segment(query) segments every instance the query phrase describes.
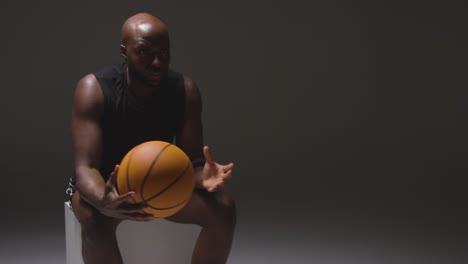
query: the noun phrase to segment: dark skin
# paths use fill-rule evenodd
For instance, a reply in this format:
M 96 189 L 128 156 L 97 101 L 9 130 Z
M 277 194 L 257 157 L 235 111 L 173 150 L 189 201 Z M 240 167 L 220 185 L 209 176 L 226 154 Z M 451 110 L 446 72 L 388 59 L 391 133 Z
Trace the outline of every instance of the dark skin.
M 98 82 L 90 73 L 79 81 L 75 91 L 71 123 L 75 172 L 77 180 L 77 191 L 73 197 L 72 204 L 76 216 L 82 227 L 82 240 L 83 258 L 86 264 L 102 263 L 121 264 L 122 260 L 115 235 L 116 227 L 124 220 L 147 221 L 155 220 L 153 216 L 141 213 L 145 206 L 144 204 L 131 204 L 129 200 L 135 192 L 119 194 L 116 189 L 117 164 L 106 183 L 99 171 L 102 149 L 102 132 L 100 128 L 100 121 L 103 115 L 104 97 Z M 203 145 L 201 114 L 202 103 L 198 87 L 195 82 L 185 75 L 184 82 L 186 94 L 186 110 L 183 121 L 176 135 L 176 144 L 193 160 L 205 159 L 205 165 L 195 168 L 196 188 L 191 199 L 182 210 L 166 219 L 174 222 L 196 224 L 202 227 L 192 257 L 192 263 L 226 263 L 229 254 L 234 232 L 236 217 L 234 200 L 221 189 L 231 176 L 234 163 L 222 165 L 214 161 L 209 147 Z M 130 17 L 122 27 L 122 38 L 121 53 L 128 66 L 127 76 L 129 89 L 142 100 L 151 94 L 157 96 L 159 84 L 167 73 L 169 66 L 169 39 L 166 26 L 159 19 L 144 13 Z

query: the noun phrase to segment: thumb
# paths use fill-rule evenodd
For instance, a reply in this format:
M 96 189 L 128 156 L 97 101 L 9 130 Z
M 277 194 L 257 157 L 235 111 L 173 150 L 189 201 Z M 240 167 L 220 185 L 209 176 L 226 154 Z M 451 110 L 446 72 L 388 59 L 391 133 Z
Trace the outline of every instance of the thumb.
M 109 178 L 107 182 L 110 186 L 114 187 L 116 186 L 118 170 L 119 170 L 119 165 L 115 165 L 115 167 L 112 173 L 111 173 Z
M 205 159 L 206 163 L 210 164 L 211 165 L 215 164 L 214 163 L 211 151 L 209 147 L 207 146 L 206 145 L 203 149 Z

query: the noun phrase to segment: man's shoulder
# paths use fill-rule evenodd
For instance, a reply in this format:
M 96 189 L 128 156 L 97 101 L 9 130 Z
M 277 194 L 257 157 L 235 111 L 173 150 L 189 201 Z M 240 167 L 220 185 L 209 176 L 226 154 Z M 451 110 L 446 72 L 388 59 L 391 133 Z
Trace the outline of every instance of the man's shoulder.
M 91 91 L 97 95 L 105 95 L 109 96 L 112 92 L 115 86 L 120 83 L 123 77 L 123 63 L 114 63 L 107 66 L 100 67 L 96 70 L 92 71 L 83 77 L 78 81 L 77 88 L 80 90 L 86 90 Z
M 183 83 L 183 87 L 185 87 L 185 89 L 189 88 L 196 87 L 196 85 L 192 78 L 185 74 L 172 68 L 171 67 L 168 71 L 168 75 L 169 79 L 181 81 Z
M 167 78 L 170 80 L 174 80 L 181 79 L 183 78 L 183 74 L 180 72 L 172 68 L 169 68 L 167 72 Z

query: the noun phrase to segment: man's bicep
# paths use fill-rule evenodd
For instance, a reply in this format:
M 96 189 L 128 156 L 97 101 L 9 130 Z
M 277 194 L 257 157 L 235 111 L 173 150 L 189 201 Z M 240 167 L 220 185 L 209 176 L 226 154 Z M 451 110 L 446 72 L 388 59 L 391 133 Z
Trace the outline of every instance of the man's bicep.
M 202 118 L 201 114 L 202 108 L 202 103 L 200 93 L 196 84 L 186 76 L 185 81 L 185 111 L 183 120 L 176 137 L 176 143 L 192 160 L 196 159 L 203 158 L 203 139 Z
M 80 166 L 86 166 L 98 168 L 100 160 L 101 150 L 101 139 L 102 133 L 100 124 L 99 124 L 102 113 L 103 103 L 102 93 L 100 91 L 100 87 L 96 87 L 97 84 L 90 80 L 91 77 L 86 77 L 79 82 L 75 91 L 72 113 L 71 123 L 72 141 L 72 145 L 74 157 L 75 169 L 76 169 Z
M 176 143 L 192 160 L 203 157 L 202 149 L 203 145 L 202 128 L 201 119 L 192 119 L 188 120 L 184 120 L 184 123 L 181 128 L 176 138 Z
M 99 163 L 100 157 L 101 133 L 100 127 L 94 120 L 84 119 L 78 116 L 72 117 L 72 137 L 75 166 L 80 166 L 84 165 L 97 168 Z

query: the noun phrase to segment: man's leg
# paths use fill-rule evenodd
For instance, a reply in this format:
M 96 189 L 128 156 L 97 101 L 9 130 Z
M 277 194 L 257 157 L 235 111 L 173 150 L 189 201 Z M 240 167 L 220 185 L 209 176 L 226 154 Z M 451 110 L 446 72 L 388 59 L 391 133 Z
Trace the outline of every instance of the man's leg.
M 183 209 L 174 215 L 167 218 L 168 220 L 179 223 L 185 223 L 196 224 L 202 227 L 200 234 L 196 243 L 192 258 L 192 264 L 221 264 L 226 263 L 230 252 L 236 223 L 236 210 L 234 201 L 229 195 L 221 191 L 212 193 L 196 190 L 193 194 L 191 199 Z
M 72 198 L 72 206 L 74 213 L 81 225 L 82 235 L 82 255 L 85 264 L 123 264 L 116 237 L 116 230 L 121 221 L 117 219 L 111 218 L 101 214 L 100 212 L 79 197 L 81 196 L 76 191 Z

